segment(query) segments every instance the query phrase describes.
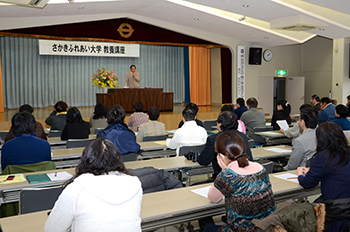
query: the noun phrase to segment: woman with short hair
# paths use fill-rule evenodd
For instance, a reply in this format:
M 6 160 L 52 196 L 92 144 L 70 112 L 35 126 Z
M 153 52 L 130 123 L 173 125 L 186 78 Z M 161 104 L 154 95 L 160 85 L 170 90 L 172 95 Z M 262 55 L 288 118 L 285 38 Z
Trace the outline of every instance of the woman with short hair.
M 100 103 L 99 103 L 95 106 L 93 115 L 90 117 L 90 121 L 89 121 L 91 129 L 91 133 L 94 134 L 97 128 L 103 128 L 103 129 L 108 126 L 107 120 L 107 116 L 108 110 L 104 104 Z
M 97 138 L 89 143 L 84 150 L 79 164 L 76 169 L 76 174 L 70 180 L 65 183 L 63 191 L 56 202 L 45 225 L 45 232 L 72 231 L 78 232 L 113 231 L 130 231 L 141 232 L 141 221 L 140 214 L 141 210 L 142 194 L 141 184 L 138 178 L 130 175 L 123 163 L 120 155 L 113 143 L 103 138 Z

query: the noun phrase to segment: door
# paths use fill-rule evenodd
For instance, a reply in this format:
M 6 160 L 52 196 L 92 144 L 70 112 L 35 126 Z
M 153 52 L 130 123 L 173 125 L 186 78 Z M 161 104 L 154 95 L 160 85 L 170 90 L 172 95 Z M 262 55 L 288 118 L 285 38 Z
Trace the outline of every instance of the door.
M 305 103 L 304 97 L 305 91 L 305 77 L 301 76 L 303 77 L 291 77 L 287 78 L 287 99 L 291 106 L 291 114 L 298 114 L 299 112 L 299 107 Z

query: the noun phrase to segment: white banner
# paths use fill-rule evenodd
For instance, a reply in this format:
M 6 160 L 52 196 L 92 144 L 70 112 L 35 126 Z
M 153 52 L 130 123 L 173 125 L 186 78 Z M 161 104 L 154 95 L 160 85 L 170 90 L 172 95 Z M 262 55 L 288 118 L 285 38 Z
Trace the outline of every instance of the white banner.
M 245 47 L 243 46 L 237 46 L 237 98 L 245 98 Z
M 39 40 L 39 55 L 54 55 L 77 56 L 94 56 L 117 57 L 139 57 L 139 44 L 123 44 L 119 43 L 97 42 L 86 42 L 78 41 L 56 40 Z

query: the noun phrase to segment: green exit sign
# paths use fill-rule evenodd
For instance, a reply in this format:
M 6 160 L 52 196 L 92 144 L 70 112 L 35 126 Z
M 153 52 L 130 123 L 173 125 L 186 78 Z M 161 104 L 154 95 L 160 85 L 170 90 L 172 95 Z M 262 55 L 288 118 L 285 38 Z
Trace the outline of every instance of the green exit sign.
M 283 76 L 287 75 L 287 70 L 276 70 L 275 72 L 277 76 Z

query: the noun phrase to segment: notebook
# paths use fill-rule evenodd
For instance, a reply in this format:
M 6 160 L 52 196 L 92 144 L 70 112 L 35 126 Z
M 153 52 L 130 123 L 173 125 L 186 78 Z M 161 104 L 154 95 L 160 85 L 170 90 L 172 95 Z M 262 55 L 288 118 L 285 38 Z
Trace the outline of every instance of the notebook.
M 47 176 L 49 175 L 45 174 L 37 174 L 35 175 L 27 175 L 26 177 L 29 183 L 31 184 L 43 182 L 48 182 L 52 180 Z

